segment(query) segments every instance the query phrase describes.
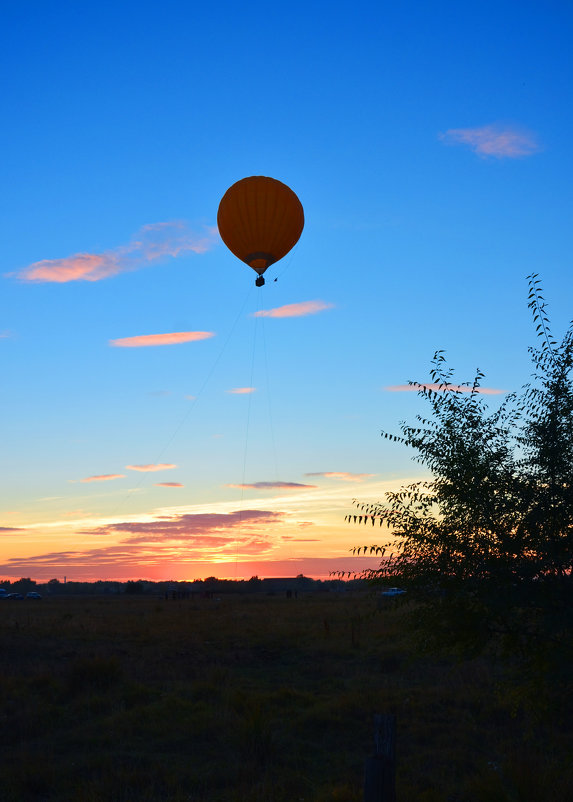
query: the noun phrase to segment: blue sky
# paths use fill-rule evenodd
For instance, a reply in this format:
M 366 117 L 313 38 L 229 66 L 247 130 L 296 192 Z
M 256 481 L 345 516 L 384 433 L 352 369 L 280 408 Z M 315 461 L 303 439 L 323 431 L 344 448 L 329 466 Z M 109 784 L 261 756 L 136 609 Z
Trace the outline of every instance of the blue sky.
M 378 436 L 423 408 L 416 394 L 383 389 L 427 378 L 432 353 L 443 348 L 460 381 L 471 379 L 477 367 L 486 372 L 485 387 L 514 391 L 530 377 L 527 347 L 534 339 L 527 301 L 526 275 L 540 272 L 557 335 L 572 318 L 573 282 L 571 275 L 572 8 L 569 3 L 356 3 L 219 4 L 211 9 L 183 3 L 14 3 L 3 12 L 4 125 L 0 131 L 3 166 L 0 326 L 2 441 L 0 464 L 4 490 L 0 507 L 0 574 L 36 576 L 188 578 L 209 575 L 273 575 L 300 570 L 316 576 L 350 565 L 348 550 L 363 535 L 342 523 L 353 497 L 380 499 L 386 487 L 421 475 L 410 454 Z M 254 273 L 228 252 L 215 233 L 218 202 L 230 184 L 248 175 L 270 175 L 293 187 L 305 209 L 305 230 L 295 250 L 268 271 L 265 288 L 254 288 Z M 110 344 L 113 339 L 205 331 L 214 336 L 178 344 L 125 348 Z M 254 317 L 254 312 L 322 301 L 323 311 L 290 317 Z M 315 487 L 280 489 L 281 481 Z M 253 386 L 256 392 L 237 394 L 229 390 Z M 239 489 L 228 484 L 273 484 Z

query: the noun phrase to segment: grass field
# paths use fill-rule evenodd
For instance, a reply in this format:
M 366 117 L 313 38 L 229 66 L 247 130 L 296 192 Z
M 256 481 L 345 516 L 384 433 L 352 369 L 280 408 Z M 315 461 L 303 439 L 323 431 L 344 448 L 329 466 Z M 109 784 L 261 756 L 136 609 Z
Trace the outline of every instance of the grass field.
M 570 802 L 573 798 L 570 715 L 565 711 L 517 710 L 512 694 L 500 684 L 497 666 L 484 658 L 462 662 L 419 655 L 411 646 L 401 607 L 377 612 L 370 594 L 319 593 L 291 599 L 258 595 L 175 601 L 149 597 L 60 597 L 0 603 L 1 652 L 0 707 L 2 742 L 0 793 L 3 801 L 54 800 L 105 802 L 165 800 L 203 802 L 361 802 L 364 760 L 373 750 L 373 713 L 393 712 L 398 716 L 397 789 L 399 802 L 541 802 Z

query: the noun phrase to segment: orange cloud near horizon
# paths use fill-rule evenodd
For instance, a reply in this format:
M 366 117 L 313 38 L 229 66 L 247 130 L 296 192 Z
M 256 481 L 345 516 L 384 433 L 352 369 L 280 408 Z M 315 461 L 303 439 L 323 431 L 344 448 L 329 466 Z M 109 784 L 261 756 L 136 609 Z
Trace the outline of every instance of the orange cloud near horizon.
M 334 304 L 318 300 L 316 301 L 309 301 L 296 303 L 283 306 L 268 310 L 261 310 L 253 313 L 252 317 L 286 318 L 291 317 L 300 317 L 314 314 L 327 309 L 334 308 Z
M 519 158 L 531 155 L 541 150 L 534 134 L 524 130 L 509 126 L 503 126 L 496 123 L 475 128 L 451 129 L 439 134 L 439 138 L 447 144 L 466 144 L 477 154 L 483 157 L 508 158 Z
M 434 383 L 411 384 L 388 386 L 382 388 L 386 391 L 393 392 L 401 392 L 418 391 L 421 389 L 426 389 L 438 392 L 444 392 L 448 391 L 466 393 L 474 392 L 487 395 L 493 395 L 502 394 L 506 392 L 505 390 L 492 388 L 480 387 L 473 388 L 472 386 L 450 384 L 446 385 Z
M 161 483 L 154 483 L 157 485 L 155 486 L 164 487 L 181 488 L 185 486 L 181 483 L 175 482 L 159 482 Z
M 105 481 L 109 481 L 121 478 L 125 478 L 125 475 L 121 474 L 110 474 L 108 475 L 96 475 L 88 477 L 82 478 L 80 481 L 84 483 L 93 482 Z
M 165 464 L 159 463 L 157 464 L 128 465 L 124 466 L 127 469 L 140 472 L 152 472 L 164 470 L 173 469 L 179 467 L 175 464 Z
M 200 234 L 190 230 L 187 224 L 181 220 L 144 225 L 129 243 L 100 253 L 77 253 L 67 257 L 54 259 L 46 259 L 36 262 L 21 270 L 7 275 L 18 277 L 21 281 L 43 283 L 64 283 L 81 280 L 95 282 L 125 272 L 131 271 L 156 262 L 166 257 L 176 257 L 183 253 L 191 251 L 198 254 L 207 251 L 217 239 L 217 229 L 209 226 Z
M 211 338 L 216 335 L 212 332 L 192 331 L 180 332 L 136 336 L 111 340 L 109 341 L 109 345 L 113 347 L 145 347 L 170 345 L 193 341 L 198 341 Z

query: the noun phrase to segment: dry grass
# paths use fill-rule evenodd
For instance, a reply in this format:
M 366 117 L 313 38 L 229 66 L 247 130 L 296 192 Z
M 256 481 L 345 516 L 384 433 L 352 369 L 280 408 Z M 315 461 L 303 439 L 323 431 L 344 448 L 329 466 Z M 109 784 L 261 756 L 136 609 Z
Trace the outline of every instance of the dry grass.
M 484 659 L 459 663 L 418 656 L 410 643 L 400 608 L 376 613 L 372 598 L 362 595 L 316 594 L 292 599 L 258 596 L 172 602 L 148 597 L 48 598 L 41 602 L 4 602 L 0 607 L 0 714 L 4 738 L 0 777 L 3 800 L 18 802 L 62 800 L 93 802 L 188 800 L 195 802 L 361 802 L 364 757 L 371 752 L 372 716 L 374 712 L 396 712 L 398 719 L 398 792 L 400 802 L 497 802 L 564 802 L 573 798 L 573 771 L 567 761 L 571 746 L 567 718 L 554 712 L 546 721 L 512 709 L 512 698 L 499 690 L 497 669 Z

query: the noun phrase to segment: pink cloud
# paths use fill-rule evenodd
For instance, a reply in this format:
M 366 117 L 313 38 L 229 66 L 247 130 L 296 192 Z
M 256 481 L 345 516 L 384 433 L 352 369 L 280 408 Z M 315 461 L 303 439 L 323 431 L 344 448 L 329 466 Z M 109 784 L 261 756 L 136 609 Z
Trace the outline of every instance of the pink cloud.
M 449 129 L 438 137 L 447 144 L 464 144 L 469 146 L 474 152 L 483 157 L 508 158 L 519 158 L 531 155 L 541 150 L 534 134 L 527 131 L 509 126 L 503 126 L 495 124 L 480 127 L 460 129 Z
M 174 464 L 165 464 L 159 463 L 157 464 L 128 465 L 124 466 L 127 469 L 140 472 L 152 472 L 171 469 L 177 468 L 178 466 Z
M 403 392 L 418 391 L 421 389 L 431 390 L 437 392 L 443 392 L 448 391 L 464 393 L 469 393 L 474 392 L 489 395 L 503 394 L 506 391 L 499 389 L 478 387 L 474 390 L 472 386 L 465 385 L 426 383 L 420 384 L 414 383 L 412 384 L 388 386 L 383 389 L 390 392 Z
M 216 336 L 211 332 L 189 331 L 187 332 L 180 332 L 160 334 L 144 335 L 130 337 L 110 340 L 109 344 L 114 347 L 145 347 L 178 344 L 191 341 L 197 341 L 207 339 Z
M 190 566 L 201 563 L 203 576 L 213 573 L 218 559 L 229 561 L 233 558 L 260 558 L 272 552 L 278 535 L 272 530 L 286 526 L 285 513 L 248 509 L 229 513 L 209 513 L 162 516 L 150 522 L 120 522 L 78 532 L 82 535 L 125 537 L 119 543 L 90 549 L 56 552 L 23 558 L 19 557 L 10 558 L 7 564 L 0 566 L 1 573 L 39 576 L 54 572 L 58 567 L 76 578 L 83 577 L 95 579 L 135 576 L 139 578 L 157 574 L 159 578 L 164 578 L 167 565 L 177 572 L 183 570 L 189 577 Z M 21 573 L 22 563 L 30 569 L 26 574 Z
M 327 478 L 332 478 L 352 482 L 361 482 L 363 479 L 374 476 L 376 474 L 366 473 L 333 472 L 314 472 L 312 473 L 306 473 L 305 476 L 321 476 Z
M 252 387 L 243 387 L 239 388 L 236 388 L 225 391 L 231 394 L 247 394 L 255 392 L 256 388 Z
M 254 317 L 287 318 L 290 317 L 300 317 L 314 314 L 334 307 L 334 304 L 318 301 L 309 301 L 286 305 L 268 310 L 261 310 L 253 314 Z
M 269 482 L 262 481 L 248 484 L 228 484 L 227 487 L 242 489 L 270 490 L 279 489 L 293 490 L 304 489 L 313 489 L 317 487 L 316 485 L 312 485 L 293 482 L 285 482 L 279 481 Z
M 121 474 L 110 474 L 108 475 L 96 475 L 84 478 L 83 477 L 80 481 L 84 483 L 93 482 L 108 481 L 117 479 L 121 478 L 125 478 L 125 476 Z
M 164 487 L 168 487 L 179 488 L 184 487 L 184 485 L 180 483 L 176 482 L 162 482 L 160 483 L 156 483 L 155 482 L 156 486 Z
M 62 258 L 40 260 L 15 273 L 11 274 L 26 282 L 42 282 L 65 283 L 72 281 L 98 281 L 120 273 L 131 271 L 159 261 L 167 257 L 176 257 L 187 252 L 202 253 L 208 250 L 217 239 L 217 230 L 211 227 L 207 228 L 201 233 L 192 232 L 183 220 L 144 225 L 129 243 L 100 253 L 78 253 Z
M 273 531 L 276 527 L 285 527 L 285 513 L 260 510 L 242 510 L 229 513 L 208 513 L 161 516 L 150 522 L 119 522 L 82 531 L 77 534 L 98 536 L 123 537 L 119 544 L 89 550 L 82 555 L 76 552 L 70 558 L 70 562 L 87 562 L 93 565 L 111 560 L 131 560 L 138 563 L 143 567 L 147 564 L 160 565 L 169 561 L 184 562 L 194 559 L 213 559 L 234 556 L 238 554 L 251 555 L 269 553 L 274 545 L 278 534 Z M 50 555 L 45 555 L 37 560 L 50 559 Z M 56 555 L 59 560 L 63 555 Z
M 182 540 L 186 542 L 191 538 L 195 544 L 214 537 L 222 537 L 224 542 L 235 542 L 236 538 L 235 530 L 240 530 L 245 536 L 262 531 L 270 524 L 282 522 L 285 513 L 260 510 L 243 510 L 229 513 L 205 513 L 164 516 L 148 522 L 119 522 L 80 532 L 80 534 L 107 535 L 118 534 L 129 535 L 128 543 L 156 542 L 163 540 Z M 226 534 L 232 532 L 232 537 Z

